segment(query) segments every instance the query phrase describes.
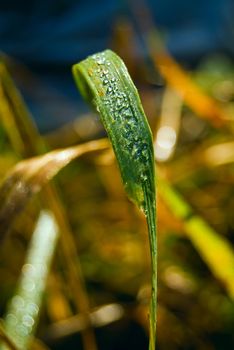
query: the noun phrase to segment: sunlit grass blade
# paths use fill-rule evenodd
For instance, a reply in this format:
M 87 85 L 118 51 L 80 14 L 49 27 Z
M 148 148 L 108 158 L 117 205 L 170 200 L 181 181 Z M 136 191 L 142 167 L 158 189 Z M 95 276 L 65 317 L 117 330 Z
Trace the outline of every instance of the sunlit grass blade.
M 160 179 L 158 182 L 158 187 L 160 195 L 173 214 L 182 221 L 184 229 L 188 237 L 216 278 L 222 282 L 231 298 L 234 298 L 234 249 L 228 241 L 207 224 L 205 220 L 195 213 L 188 203 L 184 199 L 173 187 L 164 180 Z
M 58 238 L 58 228 L 53 217 L 50 212 L 42 211 L 39 218 L 32 237 L 25 262 L 22 268 L 22 272 L 16 293 L 10 302 L 6 315 L 4 318 L 5 328 L 7 334 L 14 342 L 19 349 L 25 350 L 30 348 L 30 344 L 37 322 L 42 299 L 51 262 Z M 1 348 L 5 350 L 5 346 Z
M 150 349 L 153 350 L 155 346 L 156 320 L 157 286 L 157 263 L 156 258 L 157 254 L 156 239 L 156 208 L 155 187 L 154 156 L 151 132 L 141 104 L 139 96 L 137 91 L 122 60 L 113 51 L 107 50 L 89 57 L 85 60 L 73 66 L 73 72 L 75 80 L 84 98 L 95 107 L 100 114 L 102 120 L 112 144 L 119 166 L 124 186 L 129 198 L 136 203 L 138 207 L 142 209 L 146 216 L 148 225 L 151 252 L 152 270 L 152 291 L 150 313 Z
M 1 99 L 0 108 L 0 115 L 4 125 L 5 125 L 7 130 L 9 130 L 8 135 L 9 139 L 14 148 L 15 149 L 21 153 L 24 153 L 24 146 L 23 142 L 20 137 L 18 129 L 12 114 L 11 111 L 9 104 L 7 102 L 5 93 L 2 80 L 0 80 L 0 101 Z M 0 65 L 0 74 L 3 70 L 3 66 L 1 62 Z
M 62 339 L 60 338 L 66 337 L 80 331 L 86 327 L 86 321 L 83 314 L 79 314 L 74 316 L 66 318 L 66 319 L 58 321 L 49 326 L 47 330 L 45 335 L 46 339 L 57 340 Z M 126 314 L 126 309 L 122 305 L 115 303 L 107 304 L 101 305 L 90 311 L 89 317 L 91 323 L 93 327 L 97 328 L 109 325 L 114 322 L 121 320 Z
M 183 101 L 180 95 L 179 95 L 171 88 L 167 87 L 164 92 L 162 99 L 162 103 L 160 116 L 157 125 L 157 129 L 155 133 L 156 137 L 155 136 L 154 147 L 156 160 L 162 162 L 168 161 L 173 155 L 175 151 L 178 139 L 180 126 L 181 122 Z
M 0 238 L 3 239 L 15 218 L 24 208 L 32 196 L 40 191 L 42 187 L 52 179 L 59 171 L 73 160 L 85 153 L 108 148 L 109 144 L 106 139 L 95 141 L 91 141 L 84 144 L 59 150 L 52 151 L 44 155 L 32 158 L 19 162 L 11 171 L 7 176 L 0 189 L 0 198 L 5 198 L 0 204 Z
M 199 116 L 210 121 L 211 124 L 216 127 L 224 126 L 228 118 L 227 114 L 212 97 L 209 96 L 199 88 L 189 75 L 170 55 L 166 53 L 162 54 L 157 54 L 156 50 L 153 50 L 152 55 L 152 59 L 155 65 L 158 69 L 169 85 L 177 91 L 182 97 L 187 105 Z M 149 38 L 150 42 L 154 41 L 154 32 L 152 32 Z M 154 47 L 154 45 L 152 44 L 149 46 Z
M 202 90 L 193 80 L 188 73 L 170 54 L 167 50 L 156 27 L 155 27 L 153 18 L 149 8 L 144 0 L 136 1 L 128 0 L 130 4 L 132 13 L 133 13 L 148 52 L 156 69 L 166 81 L 168 85 L 180 94 L 186 104 L 200 117 L 208 120 L 213 126 L 218 127 L 223 126 L 230 128 L 227 122 L 230 119 L 229 114 L 217 101 Z M 143 12 L 145 16 L 141 16 Z
M 28 157 L 38 153 L 44 152 L 47 149 L 43 143 L 42 138 L 38 135 L 36 127 L 34 123 L 31 115 L 23 101 L 23 100 L 12 79 L 3 61 L 0 61 L 0 70 L 1 90 L 0 88 L 2 107 L 0 107 L 0 116 L 2 120 L 14 148 L 19 154 Z

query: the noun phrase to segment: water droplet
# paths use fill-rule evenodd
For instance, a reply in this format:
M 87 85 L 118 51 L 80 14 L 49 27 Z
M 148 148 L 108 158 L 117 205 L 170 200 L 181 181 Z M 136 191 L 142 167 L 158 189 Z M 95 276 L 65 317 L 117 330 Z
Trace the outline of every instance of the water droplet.
M 132 112 L 130 108 L 126 108 L 123 112 L 124 117 L 128 118 L 131 117 L 132 117 Z
M 147 150 L 142 149 L 144 150 L 142 150 L 142 155 L 146 158 L 148 158 L 148 154 Z
M 32 327 L 34 323 L 34 319 L 30 316 L 28 315 L 24 315 L 22 319 L 23 325 L 24 325 L 31 328 Z
M 101 71 L 100 78 L 103 79 L 108 78 L 109 74 L 108 75 L 108 71 L 103 72 L 105 71 Z
M 111 86 L 108 86 L 107 91 L 106 91 L 108 95 L 113 94 L 113 90 Z
M 24 306 L 24 302 L 23 298 L 18 295 L 17 295 L 13 297 L 12 302 L 13 307 L 18 308 L 23 308 Z
M 27 328 L 27 327 L 22 324 L 17 326 L 16 325 L 15 331 L 16 329 L 16 334 L 20 335 L 27 336 L 29 332 Z
M 27 275 L 28 276 L 32 276 L 34 275 L 36 271 L 34 266 L 31 264 L 25 264 L 24 266 L 23 264 L 22 271 L 25 276 Z
M 103 100 L 103 101 L 106 106 L 110 105 L 110 100 L 106 98 Z
M 142 181 L 145 181 L 143 182 L 147 181 L 147 177 L 148 178 L 146 174 L 142 173 L 144 174 L 140 174 L 142 175 L 140 176 Z
M 131 118 L 132 119 L 128 119 L 126 122 L 127 126 L 128 124 L 130 128 L 132 131 L 136 125 L 135 119 Z
M 33 280 L 29 279 L 28 280 L 24 282 L 23 287 L 24 290 L 27 291 L 31 292 L 32 291 L 35 289 L 35 282 L 34 284 Z
M 39 310 L 38 306 L 34 303 L 31 303 L 31 302 L 27 304 L 26 306 L 26 310 L 31 316 L 32 314 L 32 316 L 37 314 Z
M 100 55 L 96 57 L 96 60 L 97 64 L 102 65 L 104 64 L 106 60 L 105 57 L 104 57 Z
M 117 96 L 116 102 L 116 106 L 119 107 L 122 105 L 122 99 L 118 97 Z
M 11 326 L 15 326 L 17 323 L 17 319 L 15 315 L 10 313 L 8 314 L 7 314 L 6 318 L 6 322 L 10 324 Z

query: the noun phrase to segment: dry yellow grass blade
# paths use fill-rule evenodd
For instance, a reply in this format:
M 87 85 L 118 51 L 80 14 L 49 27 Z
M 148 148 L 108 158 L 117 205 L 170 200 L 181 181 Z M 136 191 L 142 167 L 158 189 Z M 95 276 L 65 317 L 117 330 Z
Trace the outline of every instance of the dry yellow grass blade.
M 19 162 L 9 173 L 6 177 L 0 189 L 0 197 L 1 201 L 0 206 L 0 238 L 3 239 L 15 218 L 24 208 L 32 196 L 40 191 L 42 187 L 52 179 L 59 171 L 73 160 L 85 153 L 105 149 L 109 147 L 109 143 L 107 139 L 101 139 L 103 140 L 92 141 L 81 145 L 53 151 L 41 156 L 32 158 Z
M 14 151 L 22 158 L 35 156 L 46 152 L 48 148 L 43 139 L 37 130 L 29 112 L 6 67 L 4 59 L 0 64 L 0 81 L 2 89 L 2 100 L 4 100 L 5 112 L 7 108 L 7 114 L 4 113 L 4 110 L 0 110 L 0 118 L 12 144 Z M 40 194 L 41 203 L 43 207 L 49 208 L 53 213 L 60 230 L 60 234 L 59 247 L 64 266 L 66 264 L 66 277 L 77 312 L 88 313 L 90 308 L 87 294 L 74 239 L 66 214 L 56 188 L 55 184 L 52 182 L 45 186 Z M 89 326 L 86 330 L 82 331 L 82 337 L 85 350 L 96 350 L 97 348 L 94 333 Z M 11 187 L 12 179 L 6 187 L 5 196 Z
M 173 215 L 181 220 L 185 231 L 188 237 L 216 278 L 222 282 L 227 291 L 228 295 L 232 298 L 234 298 L 234 251 L 232 246 L 228 240 L 214 230 L 205 220 L 195 213 L 188 203 L 183 198 L 167 181 L 160 179 L 158 182 L 159 193 L 161 197 L 173 214 Z
M 4 327 L 3 322 L 1 322 L 0 325 L 0 339 L 5 343 L 3 344 L 7 345 L 10 350 L 19 350 L 17 346 L 16 346 L 12 340 L 7 334 Z
M 213 126 L 218 127 L 223 126 L 227 118 L 226 113 L 214 99 L 203 92 L 192 80 L 187 72 L 171 57 L 166 52 L 162 54 L 156 53 L 156 50 L 153 50 L 151 54 L 154 63 L 156 67 L 167 82 L 170 86 L 176 90 L 181 96 L 186 104 L 199 116 L 209 120 Z M 149 47 L 154 47 L 152 43 Z
M 213 126 L 218 127 L 226 125 L 226 121 L 230 119 L 226 112 L 219 103 L 200 89 L 181 65 L 168 53 L 162 40 L 155 26 L 152 16 L 148 7 L 143 0 L 136 2 L 129 0 L 131 10 L 135 16 L 136 22 L 140 29 L 148 51 L 155 67 L 166 81 L 169 86 L 177 91 L 181 96 L 186 104 L 199 116 L 210 121 Z

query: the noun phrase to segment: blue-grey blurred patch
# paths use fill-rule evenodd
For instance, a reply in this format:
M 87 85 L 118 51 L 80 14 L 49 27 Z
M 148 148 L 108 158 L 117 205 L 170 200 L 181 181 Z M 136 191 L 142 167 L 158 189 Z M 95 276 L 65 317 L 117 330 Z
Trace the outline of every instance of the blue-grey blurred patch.
M 198 0 L 194 1 L 178 0 L 161 0 L 157 1 L 153 0 L 149 0 L 150 5 L 155 21 L 160 29 L 165 33 L 167 45 L 170 52 L 178 59 L 195 62 L 204 55 L 214 52 L 225 52 L 234 55 L 234 24 L 233 20 L 234 8 L 234 0 Z
M 79 1 L 75 0 L 26 0 L 22 1 L 14 0 L 0 0 L 0 49 L 4 52 L 26 65 L 30 69 L 37 74 L 40 85 L 31 83 L 31 92 L 29 86 L 20 86 L 26 100 L 39 127 L 42 132 L 48 131 L 60 126 L 76 117 L 85 110 L 85 106 L 79 98 L 71 74 L 71 65 L 76 62 L 97 51 L 104 50 L 109 44 L 115 16 L 119 13 L 120 4 L 118 1 L 94 0 Z
M 14 0 L 0 0 L 0 49 L 4 52 L 23 63 L 37 75 L 40 85 L 31 83 L 26 86 L 20 86 L 39 127 L 42 132 L 52 130 L 72 120 L 84 111 L 86 107 L 79 98 L 71 75 L 70 68 L 72 64 L 95 52 L 102 50 L 109 46 L 113 25 L 116 18 L 128 8 L 127 1 L 121 0 L 27 0 L 22 1 Z M 232 19 L 234 8 L 233 0 L 198 0 L 194 1 L 180 0 L 149 0 L 148 2 L 153 16 L 158 27 L 165 35 L 167 45 L 170 51 L 176 58 L 197 61 L 201 56 L 210 52 L 223 51 L 234 54 L 234 25 Z

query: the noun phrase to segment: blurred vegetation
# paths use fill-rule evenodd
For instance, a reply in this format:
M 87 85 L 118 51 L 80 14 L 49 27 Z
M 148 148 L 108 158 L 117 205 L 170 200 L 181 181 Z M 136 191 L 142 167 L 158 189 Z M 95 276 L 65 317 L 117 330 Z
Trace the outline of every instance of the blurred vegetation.
M 185 71 L 165 50 L 159 51 L 158 35 L 149 31 L 150 37 L 148 41 L 152 62 L 145 62 L 138 56 L 134 30 L 128 21 L 122 21 L 116 28 L 113 47 L 123 58 L 138 88 L 155 137 L 155 147 L 158 172 L 158 225 L 159 255 L 158 278 L 158 349 L 165 350 L 187 349 L 210 350 L 232 349 L 234 345 L 233 327 L 234 323 L 234 252 L 233 248 L 234 236 L 233 196 L 234 188 L 233 116 L 234 110 L 234 65 L 231 59 L 225 56 L 208 56 L 191 72 Z M 15 294 L 26 268 L 28 252 L 38 219 L 43 208 L 49 210 L 59 228 L 59 239 L 48 274 L 43 299 L 38 302 L 40 311 L 30 349 L 117 349 L 146 349 L 148 342 L 148 306 L 150 295 L 150 261 L 146 228 L 144 217 L 126 198 L 113 155 L 108 148 L 100 151 L 97 145 L 97 150 L 83 155 L 65 167 L 56 177 L 55 182 L 45 185 L 40 193 L 34 196 L 16 219 L 7 223 L 8 235 L 1 243 L 0 274 L 0 312 L 3 319 L 0 330 L 0 337 L 9 348 L 17 349 L 16 337 L 8 337 L 6 318 L 10 301 Z M 1 181 L 20 160 L 38 155 L 57 148 L 71 147 L 102 135 L 102 128 L 98 121 L 89 129 L 95 115 L 83 115 L 71 124 L 46 135 L 39 135 L 10 77 L 20 67 L 10 63 L 4 57 L 0 67 L 0 165 Z M 1 210 L 7 201 L 3 195 L 1 203 Z

